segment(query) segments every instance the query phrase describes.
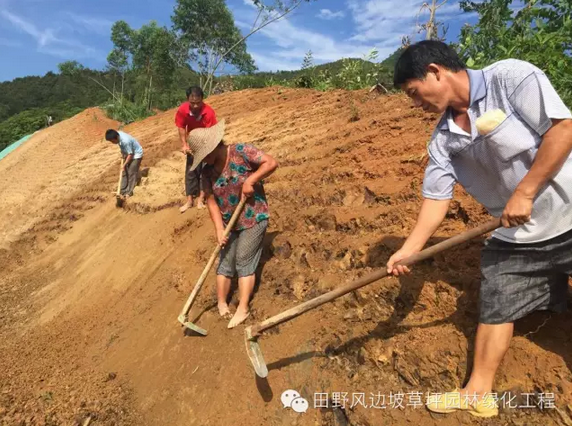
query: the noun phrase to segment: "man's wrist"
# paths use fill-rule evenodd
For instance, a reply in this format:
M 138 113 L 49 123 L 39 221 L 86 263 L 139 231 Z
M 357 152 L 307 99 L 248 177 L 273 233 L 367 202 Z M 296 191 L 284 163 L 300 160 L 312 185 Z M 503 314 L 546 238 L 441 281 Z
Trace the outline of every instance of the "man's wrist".
M 517 187 L 514 192 L 516 194 L 525 198 L 530 199 L 534 199 L 537 194 L 538 190 L 538 185 L 536 185 L 530 184 L 524 181 L 522 181 Z
M 426 240 L 425 242 L 421 242 L 417 240 L 415 241 L 407 241 L 403 244 L 402 249 L 402 250 L 410 252 L 418 252 L 422 250 L 426 243 Z

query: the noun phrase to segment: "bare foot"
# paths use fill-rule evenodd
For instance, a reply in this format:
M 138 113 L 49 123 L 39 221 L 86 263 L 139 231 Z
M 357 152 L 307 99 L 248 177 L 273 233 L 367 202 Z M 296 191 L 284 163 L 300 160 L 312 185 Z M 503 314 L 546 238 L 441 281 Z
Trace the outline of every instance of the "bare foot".
M 231 321 L 229 322 L 228 327 L 229 329 L 233 328 L 237 326 L 243 322 L 249 317 L 250 313 L 250 312 L 243 309 L 239 307 L 236 312 Z
M 180 212 L 183 213 L 193 206 L 193 203 L 186 202 L 181 208 L 180 206 Z
M 197 209 L 204 209 L 206 207 L 203 201 L 204 200 L 199 199 L 199 201 L 197 203 Z
M 232 315 L 228 306 L 228 304 L 224 303 L 219 303 L 218 305 L 219 315 L 227 320 L 232 317 Z

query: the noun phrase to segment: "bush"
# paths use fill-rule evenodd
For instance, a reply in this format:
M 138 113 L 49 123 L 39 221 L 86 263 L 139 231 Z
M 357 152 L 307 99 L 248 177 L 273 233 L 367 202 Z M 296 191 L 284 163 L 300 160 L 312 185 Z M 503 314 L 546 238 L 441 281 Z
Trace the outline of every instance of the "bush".
M 554 2 L 550 0 L 538 0 L 514 13 L 511 9 L 509 0 L 487 0 L 480 3 L 461 1 L 461 7 L 467 12 L 477 12 L 480 20 L 474 25 L 465 25 L 462 29 L 458 46 L 462 58 L 469 68 L 481 68 L 503 59 L 514 58 L 528 61 L 543 70 L 548 76 L 557 91 L 567 105 L 572 108 L 572 56 L 570 55 L 572 47 L 572 18 L 570 14 L 570 2 Z
M 313 88 L 315 84 L 314 78 L 312 76 L 308 75 L 301 75 L 295 79 L 293 83 L 294 87 L 301 88 Z
M 145 105 L 136 104 L 128 101 L 123 101 L 123 103 L 110 103 L 103 106 L 102 108 L 106 113 L 109 118 L 127 124 L 144 119 L 155 114 L 151 111 L 148 111 Z

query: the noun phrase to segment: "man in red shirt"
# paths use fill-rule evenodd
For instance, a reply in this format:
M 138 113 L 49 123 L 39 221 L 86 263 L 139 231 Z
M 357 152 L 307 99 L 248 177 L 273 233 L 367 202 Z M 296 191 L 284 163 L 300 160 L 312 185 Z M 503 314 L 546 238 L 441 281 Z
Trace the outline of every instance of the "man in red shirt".
M 188 101 L 182 104 L 177 111 L 175 119 L 175 123 L 178 128 L 180 140 L 182 144 L 182 150 L 187 156 L 185 175 L 185 189 L 187 198 L 187 202 L 180 208 L 181 214 L 192 207 L 194 198 L 198 197 L 197 209 L 205 208 L 205 195 L 200 184 L 200 177 L 202 170 L 202 164 L 193 171 L 190 170 L 193 163 L 193 155 L 189 148 L 187 141 L 188 135 L 193 129 L 200 128 L 207 128 L 217 124 L 215 111 L 208 105 L 203 102 L 204 94 L 201 88 L 197 86 L 192 86 L 186 92 Z

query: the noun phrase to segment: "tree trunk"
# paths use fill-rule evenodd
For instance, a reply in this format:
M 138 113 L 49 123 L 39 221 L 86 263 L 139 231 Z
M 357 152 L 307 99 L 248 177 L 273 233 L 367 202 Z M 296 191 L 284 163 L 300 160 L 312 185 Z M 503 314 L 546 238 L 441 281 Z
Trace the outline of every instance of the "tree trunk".
M 151 99 L 152 93 L 152 73 L 150 76 L 149 84 L 148 101 L 148 108 L 147 106 L 148 111 L 151 111 L 151 107 L 152 103 Z
M 210 83 L 208 79 L 212 79 L 217 70 L 227 55 L 233 51 L 238 45 L 242 43 L 252 35 L 256 33 L 264 28 L 270 24 L 279 20 L 299 7 L 303 0 L 297 0 L 292 6 L 276 16 L 263 22 L 257 28 L 255 26 L 259 19 L 260 13 L 257 17 L 254 23 L 251 31 L 239 41 L 229 48 L 226 52 L 222 53 L 220 57 L 216 62 L 212 68 L 212 73 L 208 77 L 206 84 Z
M 435 23 L 435 14 L 437 6 L 436 4 L 437 0 L 432 0 L 432 5 L 430 8 L 430 18 L 428 23 L 427 24 L 427 29 L 426 40 L 430 40 L 434 38 L 433 35 Z
M 147 89 L 146 87 L 146 95 L 144 100 L 143 105 L 145 105 L 148 110 L 149 108 L 151 93 L 150 94 L 152 77 L 151 70 L 151 62 L 148 58 L 147 63 L 146 70 L 147 76 L 149 79 L 149 85 Z
M 122 71 L 122 75 L 121 92 L 120 103 L 121 107 L 123 105 L 124 91 L 124 85 L 125 75 L 125 71 Z

